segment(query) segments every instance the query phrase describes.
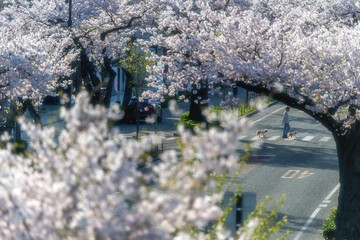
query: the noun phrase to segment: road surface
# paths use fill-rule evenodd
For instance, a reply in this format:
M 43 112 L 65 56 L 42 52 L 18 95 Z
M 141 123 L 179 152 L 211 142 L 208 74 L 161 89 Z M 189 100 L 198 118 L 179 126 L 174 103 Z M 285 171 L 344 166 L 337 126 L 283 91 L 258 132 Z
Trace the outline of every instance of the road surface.
M 290 229 L 289 239 L 302 240 L 311 239 L 321 239 L 320 230 L 324 220 L 329 213 L 331 207 L 336 206 L 339 186 L 338 164 L 335 146 L 331 133 L 315 120 L 304 113 L 293 108 L 289 112 L 291 131 L 298 131 L 297 138 L 282 139 L 282 115 L 285 110 L 285 106 L 279 103 L 249 118 L 252 122 L 251 128 L 243 136 L 239 136 L 239 150 L 244 153 L 246 143 L 252 143 L 250 162 L 245 168 L 239 180 L 244 192 L 255 192 L 257 196 L 257 203 L 264 201 L 266 195 L 271 196 L 274 200 L 279 199 L 282 194 L 286 194 L 286 201 L 284 206 L 279 212 L 279 216 L 287 216 L 288 222 L 282 230 Z M 265 138 L 256 137 L 254 132 L 267 128 L 268 132 Z

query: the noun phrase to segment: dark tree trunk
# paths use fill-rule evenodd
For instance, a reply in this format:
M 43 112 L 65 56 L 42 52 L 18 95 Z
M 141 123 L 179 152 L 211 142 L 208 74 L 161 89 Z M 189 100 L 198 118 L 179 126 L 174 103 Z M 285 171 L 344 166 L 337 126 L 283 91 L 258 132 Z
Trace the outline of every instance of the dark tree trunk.
M 107 57 L 105 57 L 104 60 L 104 64 L 106 72 L 106 81 L 102 81 L 104 82 L 105 89 L 104 98 L 104 104 L 106 107 L 110 107 L 111 97 L 113 89 L 114 81 L 114 80 L 116 76 L 116 72 L 112 69 L 111 64 L 111 59 L 110 59 Z
M 22 112 L 23 114 L 26 110 L 26 108 L 29 112 L 31 116 L 35 122 L 37 124 L 42 125 L 41 117 L 39 113 L 38 113 L 34 107 L 33 102 L 32 104 L 31 100 L 26 100 L 23 104 L 23 112 Z
M 124 96 L 122 104 L 122 107 L 124 110 L 129 103 L 131 99 L 132 92 L 132 88 L 133 76 L 128 71 L 124 70 L 126 76 L 126 80 Z
M 64 101 L 64 105 L 66 108 L 70 108 L 71 106 L 71 102 L 72 96 L 74 93 L 75 97 L 80 90 L 82 85 L 82 76 L 81 69 L 80 65 L 81 63 L 80 61 L 76 61 L 72 63 L 72 68 L 76 69 L 76 70 L 68 79 L 64 79 L 67 80 L 71 79 L 72 80 L 72 84 L 68 85 L 66 88 L 59 92 L 59 96 L 64 99 L 66 99 L 65 103 Z
M 265 94 L 288 105 L 301 110 L 317 120 L 331 132 L 332 132 L 336 143 L 337 152 L 339 164 L 339 173 L 340 191 L 338 199 L 338 208 L 335 221 L 336 223 L 336 240 L 352 240 L 359 239 L 360 233 L 360 121 L 356 120 L 347 131 L 346 135 L 341 135 L 342 124 L 335 121 L 330 115 L 321 113 L 315 114 L 306 108 L 306 103 L 300 103 L 285 93 L 275 93 L 258 85 L 249 85 L 243 82 L 238 82 L 237 85 L 251 91 Z
M 338 208 L 336 218 L 336 227 L 337 231 L 336 235 L 338 240 L 346 240 L 359 239 L 360 235 L 360 122 L 356 120 L 356 123 L 352 126 L 350 134 L 343 136 L 335 136 L 336 143 L 339 162 L 340 192 L 338 200 Z
M 81 76 L 84 82 L 85 89 L 90 93 L 91 98 L 90 102 L 93 104 L 97 104 L 102 103 L 103 99 L 103 97 L 100 90 L 101 86 L 101 82 L 99 78 L 97 77 L 96 73 L 96 69 L 94 65 L 90 61 L 88 56 L 85 51 L 86 50 L 82 50 L 81 53 Z M 75 93 L 77 94 L 79 90 L 80 89 L 75 89 Z
M 204 122 L 205 120 L 204 115 L 203 117 L 202 111 L 208 104 L 206 103 L 204 104 L 200 102 L 208 99 L 208 93 L 207 88 L 205 84 L 203 84 L 199 90 L 198 88 L 196 93 L 195 95 L 192 91 L 191 94 L 190 101 L 189 118 L 192 120 L 200 122 Z
M 8 120 L 11 124 L 15 123 L 19 117 L 21 117 L 26 111 L 27 110 L 29 111 L 30 115 L 33 119 L 36 124 L 42 125 L 41 117 L 39 113 L 36 110 L 31 100 L 29 99 L 28 99 L 24 101 L 19 100 L 21 101 L 21 105 L 18 109 L 16 102 L 14 101 L 11 102 L 10 112 Z
M 18 118 L 20 117 L 28 110 L 35 123 L 40 125 L 41 126 L 42 126 L 42 122 L 40 114 L 36 111 L 32 102 L 29 98 L 28 100 L 21 102 L 22 106 L 18 107 L 15 100 L 12 100 L 10 104 L 10 110 L 9 115 L 6 121 L 4 130 L 11 134 L 12 129 L 13 130 L 15 131 L 15 136 L 14 136 L 16 141 L 21 141 L 20 126 L 17 122 Z

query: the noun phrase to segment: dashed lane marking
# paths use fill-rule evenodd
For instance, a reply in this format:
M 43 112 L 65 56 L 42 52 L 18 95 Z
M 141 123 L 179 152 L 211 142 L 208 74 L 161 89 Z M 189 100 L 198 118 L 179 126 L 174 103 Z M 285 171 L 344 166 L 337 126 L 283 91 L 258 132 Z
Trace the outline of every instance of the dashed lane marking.
M 315 137 L 313 136 L 307 136 L 301 140 L 305 141 L 310 141 Z
M 273 136 L 268 139 L 269 141 L 273 141 L 281 137 L 279 136 Z
M 312 213 L 310 217 L 298 233 L 293 240 L 298 240 L 300 239 L 302 235 L 306 230 L 313 220 L 317 215 L 321 209 L 322 208 L 322 204 L 320 204 L 318 208 L 317 207 L 313 213 Z M 341 184 L 337 184 L 333 190 L 329 193 L 327 197 L 325 197 L 324 201 L 329 201 L 330 199 L 337 190 L 339 189 L 340 185 Z
M 325 142 L 330 140 L 332 138 L 330 137 L 324 137 L 319 140 L 321 142 Z

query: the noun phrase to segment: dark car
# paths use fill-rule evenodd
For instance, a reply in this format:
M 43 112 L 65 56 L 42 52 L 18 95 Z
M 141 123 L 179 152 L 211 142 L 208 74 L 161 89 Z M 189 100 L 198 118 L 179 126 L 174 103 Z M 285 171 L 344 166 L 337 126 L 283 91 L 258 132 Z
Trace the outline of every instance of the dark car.
M 143 101 L 139 102 L 139 106 L 138 111 L 139 120 L 144 120 L 149 117 L 156 114 L 155 107 L 159 108 L 158 109 L 157 114 L 157 121 L 160 122 L 162 121 L 162 110 L 160 105 L 158 104 L 154 104 L 150 103 L 148 99 L 144 99 Z M 125 115 L 124 117 L 126 122 L 135 122 L 137 117 L 137 102 L 138 102 L 136 98 L 132 98 L 129 103 L 125 110 Z
M 61 104 L 60 97 L 58 96 L 54 96 L 48 95 L 44 97 L 43 100 L 42 104 L 45 105 L 59 105 Z

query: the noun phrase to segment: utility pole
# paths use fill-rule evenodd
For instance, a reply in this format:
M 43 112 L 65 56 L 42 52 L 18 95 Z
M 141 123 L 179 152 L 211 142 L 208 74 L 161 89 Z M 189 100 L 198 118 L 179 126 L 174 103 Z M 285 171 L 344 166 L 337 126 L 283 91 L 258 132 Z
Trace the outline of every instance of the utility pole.
M 67 0 L 69 5 L 68 18 L 68 27 L 71 28 L 72 28 L 72 0 Z

